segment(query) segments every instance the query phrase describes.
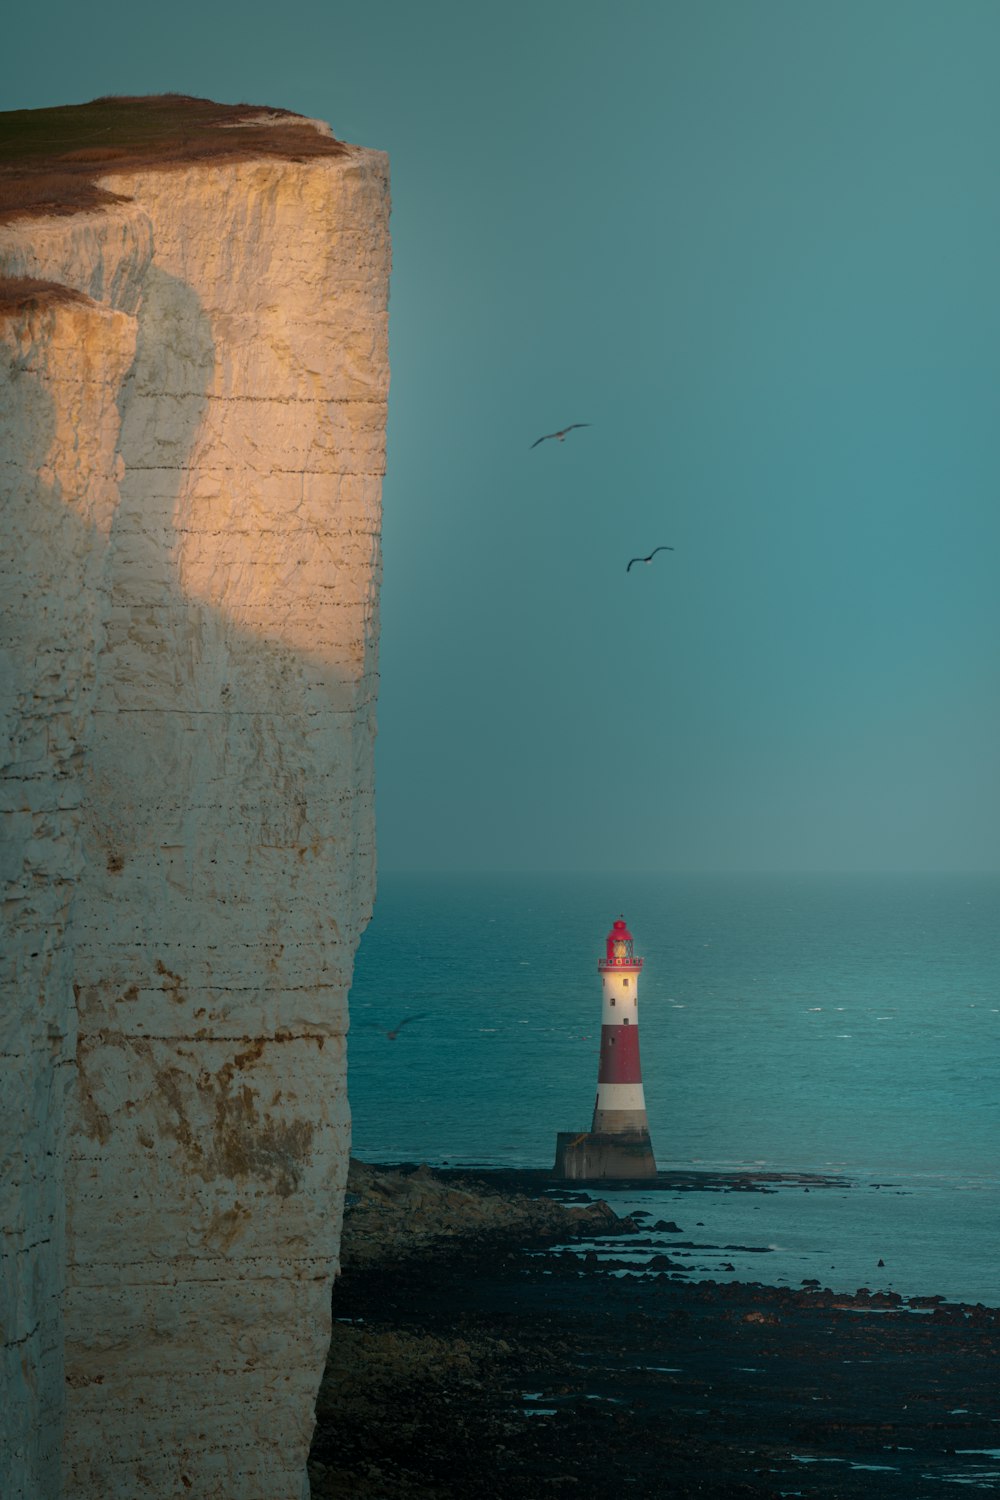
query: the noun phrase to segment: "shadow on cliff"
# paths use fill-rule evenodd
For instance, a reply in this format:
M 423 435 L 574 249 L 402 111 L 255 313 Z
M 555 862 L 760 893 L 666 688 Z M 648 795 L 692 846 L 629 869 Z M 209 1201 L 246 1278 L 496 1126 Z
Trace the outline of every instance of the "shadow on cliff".
M 346 1071 L 339 1062 L 342 1100 L 328 1098 L 335 1047 L 318 1067 L 324 1097 L 255 1088 L 254 1073 L 268 1042 L 322 1044 L 346 1030 L 346 997 L 357 939 L 370 916 L 374 883 L 369 735 L 373 733 L 374 672 L 370 661 L 355 678 L 327 662 L 240 626 L 222 609 L 190 595 L 182 578 L 184 549 L 193 544 L 177 525 L 199 476 L 187 470 L 201 435 L 216 359 L 210 322 L 191 286 L 153 269 L 139 314 L 135 360 L 121 391 L 119 455 L 125 468 L 108 538 L 79 516 L 55 479 L 37 481 L 22 520 L 27 530 L 50 539 L 44 553 L 22 549 L 26 657 L 40 655 L 30 613 L 39 599 L 57 600 L 68 579 L 100 604 L 91 642 L 68 622 L 62 640 L 46 607 L 45 637 L 74 664 L 76 733 L 61 770 L 81 787 L 83 868 L 63 937 L 76 954 L 78 1128 L 99 1152 L 123 1131 L 138 1135 L 155 1180 L 154 1158 L 163 1152 L 182 1173 L 219 1189 L 219 1248 L 229 1249 L 245 1227 L 236 1207 L 240 1192 L 265 1190 L 287 1201 L 321 1177 L 332 1192 L 327 1252 L 334 1254 L 342 1163 L 319 1161 L 316 1113 L 347 1133 Z M 26 367 L 13 382 L 12 431 L 29 435 L 31 467 L 44 475 L 57 426 L 50 395 Z M 122 1054 L 110 1089 L 91 1059 L 111 1046 Z M 30 666 L 10 711 L 30 722 Z M 155 1144 L 128 1115 L 145 1109 L 157 1120 Z M 144 1077 L 126 1089 L 130 1107 L 123 1114 L 120 1082 L 135 1073 Z
M 39 777 L 53 774 L 75 825 L 45 863 L 24 844 L 34 922 L 41 927 L 23 997 L 47 1046 L 58 1031 L 77 1067 L 58 1068 L 62 1092 L 36 1093 L 52 1112 L 50 1172 L 67 1171 L 67 1240 L 35 1252 L 36 1280 L 94 1298 L 104 1273 L 113 1288 L 123 1263 L 244 1260 L 242 1270 L 210 1277 L 216 1299 L 228 1298 L 217 1356 L 225 1362 L 227 1338 L 253 1343 L 252 1297 L 271 1296 L 284 1347 L 297 1350 L 295 1380 L 311 1369 L 318 1389 L 329 1325 L 329 1274 L 337 1246 L 349 1132 L 343 1035 L 354 951 L 375 894 L 371 762 L 376 677 L 370 647 L 354 673 L 240 621 L 185 586 L 185 561 L 198 546 L 215 547 L 218 576 L 248 560 L 190 518 L 191 506 L 211 509 L 213 494 L 199 491 L 198 454 L 217 357 L 209 319 L 190 286 L 153 270 L 138 315 L 135 360 L 120 391 L 119 496 L 107 535 L 87 519 L 93 496 L 73 490 L 74 458 L 65 451 L 67 411 L 25 362 L 16 364 L 4 423 L 34 475 L 5 506 L 19 607 L 15 672 L 1 693 L 14 744 L 9 764 L 37 761 Z M 133 1331 L 69 1323 L 67 1343 L 71 1420 L 97 1423 L 75 1479 L 97 1493 L 115 1444 L 116 1398 L 124 1352 L 167 1391 L 179 1381 L 169 1340 L 153 1347 L 159 1297 L 164 1327 L 184 1327 L 183 1268 L 175 1283 L 151 1282 Z M 26 1492 L 55 1493 L 62 1367 L 25 1396 L 25 1443 L 42 1453 Z M 304 1470 L 311 1410 L 292 1422 L 263 1398 L 249 1419 L 292 1472 Z M 271 1269 L 249 1299 L 246 1282 L 283 1259 L 290 1260 L 288 1296 Z M 236 459 L 218 481 L 238 514 L 240 472 Z M 373 601 L 359 605 L 356 589 L 339 601 L 369 628 Z M 49 960 L 55 950 L 70 954 L 73 991 Z M 88 1386 L 105 1381 L 103 1406 L 86 1408 Z M 52 662 L 60 673 L 59 702 L 52 700 Z
M 168 814 L 170 785 L 191 787 L 201 758 L 198 733 L 177 733 L 173 713 L 203 708 L 205 664 L 218 646 L 219 624 L 209 611 L 184 598 L 177 570 L 178 540 L 175 515 L 181 496 L 181 482 L 205 413 L 215 353 L 210 323 L 193 288 L 153 266 L 148 269 L 138 314 L 135 360 L 118 394 L 120 425 L 117 455 L 124 467 L 103 566 L 104 640 L 97 661 L 95 713 L 116 721 L 115 734 L 94 733 L 88 776 L 90 859 L 117 875 L 135 858 L 147 858 L 152 849 L 184 845 L 176 814 Z M 136 715 L 154 715 L 152 734 Z
M 19 435 L 29 481 L 0 468 L 0 506 L 5 544 L 0 555 L 0 609 L 4 640 L 0 658 L 0 774 L 5 793 L 0 856 L 4 972 L 8 979 L 0 1025 L 0 1081 L 5 1107 L 0 1117 L 0 1217 L 5 1274 L 0 1280 L 0 1379 L 4 1392 L 0 1445 L 0 1491 L 20 1495 L 58 1495 L 65 1396 L 61 1309 L 65 1280 L 64 1179 L 67 1098 L 76 1043 L 76 1018 L 66 961 L 72 885 L 59 844 L 70 815 L 33 809 L 59 798 L 31 798 L 31 784 L 45 755 L 57 790 L 74 784 L 72 721 L 83 695 L 86 646 L 50 604 L 74 564 L 84 570 L 94 535 L 63 502 L 58 485 L 42 477 L 56 429 L 51 395 L 26 373 L 26 358 L 15 356 L 0 409 L 1 439 Z M 52 643 L 59 649 L 53 671 Z M 70 732 L 57 733 L 60 719 Z
M 119 451 L 125 470 L 105 560 L 105 642 L 97 664 L 94 735 L 88 777 L 88 863 L 98 872 L 89 919 L 99 928 L 115 920 L 122 886 L 134 896 L 124 917 L 145 916 L 147 929 L 122 935 L 130 951 L 102 974 L 103 995 L 82 987 L 80 1065 L 83 1070 L 91 1025 L 102 1045 L 110 1004 L 127 1012 L 132 988 L 160 990 L 158 1035 L 237 1039 L 209 1066 L 194 1070 L 153 1052 L 142 1061 L 156 1079 L 159 1130 L 189 1171 L 206 1181 L 253 1181 L 286 1199 L 301 1187 L 317 1145 L 310 1107 L 270 1106 L 252 1086 L 263 1035 L 278 1042 L 346 1030 L 346 1018 L 322 1013 L 349 984 L 354 944 L 370 913 L 374 855 L 358 815 L 358 753 L 351 736 L 321 728 L 321 704 L 354 705 L 357 684 L 319 658 L 296 652 L 278 638 L 246 632 L 225 610 L 192 596 L 182 576 L 190 548 L 225 546 L 225 526 L 211 536 L 181 534 L 177 517 L 189 518 L 201 472 L 198 450 L 217 358 L 209 320 L 192 287 L 154 267 L 148 275 L 139 316 L 135 362 L 122 389 Z M 232 469 L 208 473 L 238 510 L 239 454 L 228 454 Z M 239 1236 L 239 1214 L 221 1237 Z M 225 556 L 211 574 L 227 574 Z

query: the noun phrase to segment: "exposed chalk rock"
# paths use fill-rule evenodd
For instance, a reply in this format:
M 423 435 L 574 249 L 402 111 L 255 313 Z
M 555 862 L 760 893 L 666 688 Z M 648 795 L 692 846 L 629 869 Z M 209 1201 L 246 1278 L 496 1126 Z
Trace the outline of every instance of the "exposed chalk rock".
M 4 540 L 0 595 L 0 794 L 4 1007 L 0 1020 L 0 1142 L 5 1168 L 1 1439 L 4 1497 L 289 1499 L 300 1494 L 327 1341 L 349 1145 L 344 1036 L 354 953 L 374 898 L 373 760 L 377 667 L 380 501 L 387 389 L 388 186 L 385 156 L 351 147 L 310 160 L 254 159 L 114 172 L 100 185 L 128 200 L 112 207 L 0 225 L 0 275 L 41 278 L 84 294 L 66 301 L 45 294 L 0 315 L 0 463 Z

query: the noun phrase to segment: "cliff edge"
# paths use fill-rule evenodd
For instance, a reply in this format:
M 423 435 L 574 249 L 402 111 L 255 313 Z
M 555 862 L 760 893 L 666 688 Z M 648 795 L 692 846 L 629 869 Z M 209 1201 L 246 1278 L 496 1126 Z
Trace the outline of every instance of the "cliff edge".
M 300 1493 L 327 1343 L 349 1147 L 344 1038 L 353 956 L 374 899 L 373 763 L 377 666 L 380 503 L 387 389 L 388 190 L 386 157 L 334 141 L 327 127 L 276 111 L 173 99 L 116 101 L 0 117 L 0 476 L 4 537 L 0 606 L 0 793 L 4 1006 L 0 1021 L 0 1140 L 4 1169 L 0 1488 L 6 1498 L 289 1500 Z

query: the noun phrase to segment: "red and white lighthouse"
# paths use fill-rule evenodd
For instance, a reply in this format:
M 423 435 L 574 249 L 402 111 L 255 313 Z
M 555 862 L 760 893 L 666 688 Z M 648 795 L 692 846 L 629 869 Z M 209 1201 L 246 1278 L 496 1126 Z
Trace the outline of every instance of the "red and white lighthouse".
M 606 940 L 606 956 L 597 963 L 602 979 L 603 1005 L 598 1086 L 592 1126 L 593 1133 L 644 1133 L 648 1140 L 648 1124 L 640 1066 L 638 1012 L 638 981 L 644 961 L 634 955 L 633 938 L 621 916 L 614 924 Z
M 643 967 L 643 959 L 635 957 L 633 939 L 623 916 L 617 919 L 606 939 L 606 953 L 597 966 L 602 979 L 602 1022 L 598 1084 L 591 1131 L 583 1134 L 559 1133 L 554 1173 L 567 1179 L 655 1177 L 656 1166 L 649 1134 L 640 1063 L 638 1015 L 638 979 Z

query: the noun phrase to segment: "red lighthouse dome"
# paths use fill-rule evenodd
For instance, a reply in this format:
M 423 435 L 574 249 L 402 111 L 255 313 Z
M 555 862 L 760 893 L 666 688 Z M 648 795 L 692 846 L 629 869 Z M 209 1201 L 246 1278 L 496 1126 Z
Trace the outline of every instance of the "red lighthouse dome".
M 634 956 L 633 940 L 623 916 L 615 921 L 606 939 L 606 957 L 598 962 L 599 972 L 615 971 L 638 972 L 642 970 L 643 960 Z

